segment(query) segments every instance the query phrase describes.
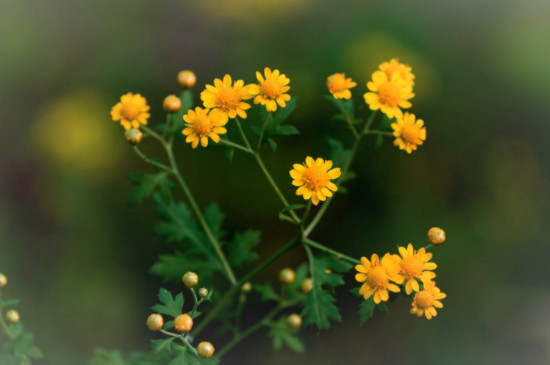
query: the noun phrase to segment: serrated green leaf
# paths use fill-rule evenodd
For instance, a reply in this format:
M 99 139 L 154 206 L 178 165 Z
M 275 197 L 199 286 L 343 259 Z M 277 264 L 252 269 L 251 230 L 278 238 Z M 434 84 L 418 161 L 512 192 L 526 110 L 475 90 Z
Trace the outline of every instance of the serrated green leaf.
M 297 97 L 292 97 L 286 104 L 285 108 L 278 107 L 276 111 L 271 114 L 271 117 L 268 118 L 268 114 L 263 107 L 260 115 L 262 120 L 267 120 L 267 124 L 265 128 L 264 138 L 263 142 L 269 145 L 272 150 L 275 151 L 277 146 L 273 138 L 280 136 L 290 136 L 299 134 L 298 130 L 295 126 L 289 125 L 283 125 L 290 117 L 296 107 Z M 260 134 L 259 130 L 258 128 L 257 135 Z
M 154 305 L 151 309 L 156 312 L 162 314 L 168 315 L 174 317 L 174 318 L 181 314 L 184 302 L 183 294 L 179 293 L 175 298 L 172 295 L 167 289 L 161 288 L 159 291 L 158 298 L 162 304 L 158 304 Z
M 274 152 L 276 151 L 277 147 L 277 145 L 275 141 L 271 138 L 266 138 L 264 139 L 272 150 Z
M 224 235 L 224 233 L 221 228 L 225 215 L 221 210 L 218 204 L 212 202 L 206 209 L 204 213 L 204 218 L 212 232 L 217 239 L 221 239 Z
M 389 310 L 385 302 L 381 302 L 377 304 L 376 307 L 378 310 L 384 313 L 389 313 Z
M 279 296 L 275 291 L 271 285 L 272 284 L 256 284 L 255 286 L 254 284 L 254 289 L 259 293 L 261 297 L 260 297 L 262 301 L 267 301 L 272 300 L 277 301 L 279 300 Z
M 227 245 L 227 259 L 231 267 L 241 267 L 246 264 L 258 259 L 258 255 L 253 250 L 256 245 L 260 242 L 260 231 L 247 230 L 243 232 L 235 234 L 234 239 Z
M 200 273 L 201 282 L 209 282 L 215 270 L 220 270 L 218 261 L 209 261 L 196 256 L 186 255 L 180 251 L 176 251 L 172 254 L 160 255 L 158 261 L 151 267 L 150 272 L 155 275 L 162 277 L 166 281 L 180 281 L 184 273 L 191 271 Z
M 372 297 L 367 300 L 363 300 L 360 305 L 359 313 L 360 321 L 360 325 L 362 325 L 370 318 L 371 318 L 374 312 L 375 304 L 373 299 Z
M 275 350 L 280 350 L 284 345 L 294 352 L 299 353 L 305 353 L 305 347 L 303 343 L 296 335 L 298 330 L 292 328 L 287 325 L 284 316 L 275 323 L 271 325 L 268 334 L 269 337 L 272 337 L 273 346 Z
M 298 129 L 294 126 L 290 125 L 281 125 L 277 130 L 277 135 L 282 136 L 288 136 L 297 135 L 300 133 Z
M 151 340 L 152 350 L 153 354 L 158 354 L 164 352 L 169 352 L 172 344 L 175 339 L 175 337 L 170 337 L 166 338 L 157 340 Z
M 174 186 L 168 177 L 168 173 L 163 171 L 156 174 L 148 174 L 136 173 L 127 175 L 128 179 L 136 186 L 129 195 L 128 200 L 128 205 L 133 205 L 140 204 L 145 199 L 151 196 L 154 192 L 158 190 L 165 193 L 172 189 Z
M 307 205 L 303 204 L 290 204 L 281 210 L 281 212 L 285 212 L 291 210 L 297 210 L 306 208 Z

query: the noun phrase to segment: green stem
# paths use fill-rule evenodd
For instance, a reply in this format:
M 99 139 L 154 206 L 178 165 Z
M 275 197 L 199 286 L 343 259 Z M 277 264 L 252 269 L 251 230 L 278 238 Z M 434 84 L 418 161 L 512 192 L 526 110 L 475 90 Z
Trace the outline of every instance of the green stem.
M 338 106 L 342 114 L 346 119 L 346 121 L 355 138 L 356 138 L 360 137 L 356 129 L 353 124 L 354 120 L 354 119 L 353 115 L 349 115 L 344 108 L 340 99 L 335 99 Z
M 141 125 L 140 128 L 144 130 L 148 134 L 159 141 L 160 142 L 164 144 L 165 143 L 163 138 L 157 133 L 146 125 Z
M 349 170 L 356 155 L 362 140 L 362 136 L 368 133 L 376 115 L 377 115 L 377 111 L 371 112 L 371 114 L 361 134 L 356 138 L 351 150 L 351 154 L 346 164 L 342 170 L 341 175 L 344 179 Z M 334 197 L 326 201 L 319 210 L 310 223 L 304 232 L 305 238 L 309 235 L 319 222 L 327 210 Z
M 365 134 L 374 135 L 379 135 L 391 137 L 394 137 L 393 133 L 389 131 L 373 130 L 374 131 L 369 131 Z
M 203 300 L 203 298 L 199 299 L 201 300 L 198 299 L 195 291 L 194 288 L 191 288 L 192 295 L 194 300 L 194 304 L 192 309 L 192 313 L 191 317 L 194 318 L 195 318 L 195 314 L 198 307 L 201 304 Z
M 6 335 L 10 340 L 14 340 L 15 338 L 9 326 L 4 321 L 2 316 L 3 316 L 1 312 L 0 313 L 0 325 L 4 331 Z M 27 355 L 23 355 L 22 358 L 22 363 L 25 365 L 31 365 L 31 362 Z
M 159 162 L 156 161 L 149 158 L 139 150 L 137 146 L 134 146 L 134 150 L 139 157 L 140 157 L 146 162 L 156 167 L 166 171 L 170 173 L 173 173 L 172 169 Z
M 266 127 L 268 123 L 271 119 L 272 117 L 272 113 L 270 112 L 268 112 L 267 116 L 262 126 L 261 132 L 259 137 L 258 144 L 256 149 L 256 153 L 259 153 L 262 143 Z
M 243 146 L 224 139 L 220 139 L 220 143 L 229 147 L 239 149 L 247 153 L 253 153 L 253 151 L 252 151 L 247 148 Z
M 306 238 L 303 242 L 307 245 L 315 248 L 321 251 L 325 252 L 334 256 L 340 259 L 348 261 L 354 264 L 359 264 L 362 262 L 361 261 L 355 258 L 341 253 L 335 250 L 329 248 L 325 246 L 310 239 Z

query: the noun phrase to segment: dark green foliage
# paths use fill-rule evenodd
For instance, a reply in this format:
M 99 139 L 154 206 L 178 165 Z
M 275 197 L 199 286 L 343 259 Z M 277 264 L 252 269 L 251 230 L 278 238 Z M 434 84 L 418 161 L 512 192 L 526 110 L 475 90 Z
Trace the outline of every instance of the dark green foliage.
M 270 325 L 270 329 L 267 335 L 272 338 L 273 346 L 275 350 L 280 350 L 284 346 L 297 353 L 305 353 L 305 347 L 303 343 L 297 335 L 298 329 L 291 328 L 286 322 L 284 315 L 278 321 Z
M 180 293 L 174 298 L 168 290 L 161 288 L 158 295 L 159 301 L 163 304 L 158 304 L 154 305 L 151 309 L 155 312 L 173 317 L 176 317 L 184 312 L 181 311 L 183 310 L 184 298 L 182 293 Z
M 267 143 L 274 152 L 277 146 L 276 142 L 274 140 L 275 137 L 284 136 L 289 136 L 298 135 L 299 133 L 298 129 L 293 125 L 283 124 L 289 119 L 296 107 L 297 99 L 296 97 L 292 97 L 286 104 L 287 104 L 285 108 L 277 108 L 270 118 L 268 116 L 268 112 L 263 108 L 261 108 L 261 120 L 265 121 L 267 117 L 268 121 L 265 129 L 263 143 Z M 258 136 L 260 133 L 260 129 L 255 128 L 255 132 Z
M 128 198 L 128 204 L 133 205 L 140 204 L 145 199 L 151 196 L 157 189 L 165 199 L 169 192 L 174 186 L 168 177 L 168 173 L 163 171 L 156 174 L 148 174 L 138 173 L 128 174 L 127 176 L 131 183 L 137 186 L 131 191 L 131 192 Z
M 247 230 L 243 232 L 235 234 L 233 240 L 228 244 L 227 249 L 228 253 L 227 258 L 229 263 L 232 267 L 239 268 L 246 264 L 258 259 L 258 255 L 252 250 L 257 246 L 260 241 L 260 231 Z

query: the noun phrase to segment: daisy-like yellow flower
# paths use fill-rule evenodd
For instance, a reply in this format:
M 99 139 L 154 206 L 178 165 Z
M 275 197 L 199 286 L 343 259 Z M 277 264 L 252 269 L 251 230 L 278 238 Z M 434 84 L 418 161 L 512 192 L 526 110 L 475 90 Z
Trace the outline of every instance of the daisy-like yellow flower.
M 379 67 L 380 70 L 385 72 L 390 81 L 393 75 L 393 74 L 397 74 L 405 81 L 412 86 L 414 86 L 414 82 L 415 76 L 412 72 L 412 68 L 410 66 L 403 64 L 399 62 L 398 58 L 394 58 L 387 62 L 382 63 Z
M 400 269 L 399 273 L 403 278 L 405 282 L 405 292 L 410 295 L 413 291 L 417 292 L 420 290 L 418 280 L 422 281 L 425 284 L 435 278 L 436 274 L 431 271 L 436 269 L 437 265 L 430 261 L 432 257 L 432 253 L 426 253 L 425 248 L 420 248 L 417 252 L 413 247 L 411 243 L 406 247 L 399 247 L 399 252 L 402 257 L 398 260 Z
M 333 165 L 332 161 L 320 158 L 314 159 L 308 156 L 303 164 L 294 164 L 292 170 L 290 170 L 290 176 L 294 179 L 292 184 L 299 187 L 296 192 L 297 195 L 302 195 L 306 200 L 310 199 L 315 206 L 321 201 L 325 201 L 327 197 L 331 197 L 333 192 L 337 192 L 337 186 L 329 180 L 340 178 L 341 172 L 340 168 L 331 169 Z
M 401 108 L 410 108 L 412 105 L 408 100 L 415 96 L 412 90 L 412 86 L 400 77 L 398 73 L 394 73 L 390 79 L 384 71 L 375 71 L 372 76 L 372 81 L 368 82 L 367 86 L 370 91 L 364 94 L 365 101 L 371 110 L 377 110 L 379 109 L 391 119 L 397 116 L 402 116 L 402 112 Z
M 356 86 L 356 83 L 350 78 L 346 78 L 345 73 L 335 73 L 327 78 L 327 86 L 329 91 L 335 99 L 351 99 L 351 93 L 350 89 Z
M 187 136 L 186 142 L 192 144 L 192 148 L 196 148 L 200 142 L 203 147 L 207 147 L 209 138 L 217 144 L 220 140 L 219 134 L 224 134 L 228 132 L 224 127 L 228 120 L 227 116 L 217 109 L 210 110 L 197 107 L 193 111 L 191 108 L 183 118 L 186 123 L 186 128 L 181 132 Z
M 290 80 L 285 74 L 281 74 L 276 68 L 272 73 L 271 68 L 265 67 L 263 76 L 258 70 L 256 73 L 258 84 L 251 85 L 251 92 L 256 96 L 253 103 L 265 105 L 267 111 L 276 111 L 278 105 L 283 108 L 287 105 L 285 103 L 291 99 L 290 95 L 285 93 L 291 88 L 288 85 Z
M 402 117 L 397 116 L 397 121 L 391 125 L 392 129 L 394 130 L 393 135 L 395 136 L 394 145 L 410 154 L 413 151 L 417 149 L 417 146 L 422 145 L 426 139 L 426 129 L 424 126 L 424 121 L 420 119 L 416 120 L 415 114 L 405 112 Z
M 216 108 L 227 117 L 231 118 L 235 118 L 237 115 L 242 118 L 248 117 L 245 111 L 250 108 L 250 104 L 242 101 L 250 99 L 254 96 L 250 92 L 251 85 L 244 85 L 244 80 L 237 80 L 233 82 L 231 76 L 226 74 L 222 80 L 216 78 L 214 81 L 214 85 L 206 85 L 206 89 L 201 94 L 201 99 L 205 108 Z
M 440 300 L 446 298 L 446 294 L 441 292 L 441 290 L 435 286 L 435 282 L 432 281 L 425 284 L 424 289 L 415 294 L 410 313 L 416 315 L 420 318 L 423 314 L 428 320 L 433 317 L 437 316 L 436 308 L 442 308 L 443 306 Z
M 387 252 L 380 261 L 378 254 L 373 254 L 370 261 L 365 257 L 361 257 L 361 264 L 354 267 L 358 272 L 355 277 L 358 282 L 363 283 L 359 291 L 366 301 L 374 294 L 374 302 L 377 304 L 383 301 L 387 301 L 389 297 L 388 291 L 399 292 L 400 288 L 394 283 L 401 284 L 404 280 L 399 274 L 396 255 L 391 255 Z
M 147 125 L 147 119 L 151 116 L 148 112 L 150 108 L 147 104 L 146 99 L 139 94 L 128 93 L 120 97 L 120 101 L 112 107 L 111 114 L 113 121 L 120 121 L 120 123 L 126 131 L 132 128 L 139 128 L 140 124 Z

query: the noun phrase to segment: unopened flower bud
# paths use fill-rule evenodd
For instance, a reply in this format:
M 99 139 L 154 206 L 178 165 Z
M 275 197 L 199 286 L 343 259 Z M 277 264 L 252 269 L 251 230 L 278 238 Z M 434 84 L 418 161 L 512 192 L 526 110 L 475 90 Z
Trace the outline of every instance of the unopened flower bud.
M 197 274 L 193 272 L 188 272 L 183 275 L 182 280 L 184 284 L 187 288 L 191 288 L 195 287 L 198 283 L 198 281 L 199 279 Z
M 279 277 L 280 281 L 284 283 L 285 284 L 290 284 L 294 282 L 295 278 L 295 271 L 289 268 L 286 268 L 280 271 Z
M 196 82 L 196 76 L 193 72 L 188 70 L 184 70 L 184 71 L 179 72 L 177 78 L 179 85 L 183 87 L 184 88 L 190 88 L 194 86 Z
M 306 278 L 303 282 L 301 286 L 302 291 L 306 294 L 310 292 L 312 290 L 313 286 L 313 282 L 311 278 Z
M 0 287 L 2 287 L 6 286 L 8 281 L 6 276 L 4 274 L 0 274 Z
M 302 320 L 301 316 L 295 313 L 294 313 L 292 314 L 291 314 L 287 317 L 286 322 L 290 327 L 296 329 L 300 328 L 302 324 Z
M 246 293 L 251 291 L 252 290 L 252 286 L 250 282 L 247 282 L 243 284 L 241 288 L 241 291 Z
M 212 356 L 215 350 L 213 346 L 210 342 L 202 342 L 198 344 L 197 350 L 198 354 L 203 358 L 208 358 Z
M 193 325 L 193 319 L 187 314 L 183 314 L 178 316 L 177 316 L 174 321 L 174 326 L 177 331 L 182 332 L 188 332 L 192 329 Z
M 175 95 L 168 95 L 164 100 L 163 102 L 163 106 L 164 110 L 170 113 L 174 113 L 178 111 L 181 107 L 181 100 Z
M 20 316 L 18 312 L 14 310 L 9 310 L 6 314 L 6 319 L 11 323 L 18 323 L 20 319 Z
M 164 323 L 163 317 L 159 314 L 151 314 L 147 319 L 146 323 L 148 328 L 152 331 L 157 331 L 161 329 L 163 327 Z
M 126 131 L 125 132 L 125 137 L 128 143 L 132 145 L 137 145 L 141 140 L 143 136 L 143 134 L 140 130 L 135 128 L 132 128 Z
M 445 231 L 440 228 L 436 227 L 432 227 L 428 232 L 428 239 L 430 243 L 437 246 L 445 242 L 446 237 L 445 236 Z
M 208 291 L 206 288 L 200 288 L 198 292 L 199 296 L 203 298 L 207 296 L 209 292 Z

